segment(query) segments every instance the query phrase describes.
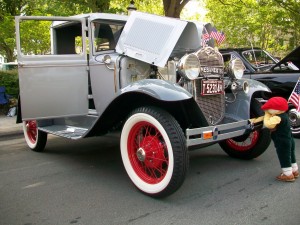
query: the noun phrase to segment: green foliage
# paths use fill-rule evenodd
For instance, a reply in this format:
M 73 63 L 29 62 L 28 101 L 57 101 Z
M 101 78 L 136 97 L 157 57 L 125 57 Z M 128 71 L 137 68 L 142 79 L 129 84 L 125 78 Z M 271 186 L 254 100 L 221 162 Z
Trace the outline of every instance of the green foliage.
M 0 0 L 0 54 L 6 57 L 8 62 L 13 61 L 14 61 L 15 57 L 14 53 L 15 43 L 15 33 L 14 20 L 14 16 L 24 14 L 22 15 L 26 15 L 29 13 L 33 11 L 33 9 L 36 5 L 35 6 L 35 1 L 25 0 Z
M 163 5 L 163 1 L 161 0 L 135 0 L 134 3 L 136 4 L 134 4 L 138 11 L 145 12 L 153 14 L 162 15 L 164 15 Z M 111 0 L 110 3 L 110 7 L 109 12 L 115 13 L 126 14 L 127 14 L 127 7 L 129 6 L 130 2 L 130 0 Z
M 14 17 L 19 15 L 34 16 L 69 16 L 79 14 L 95 12 L 109 12 L 114 13 L 127 14 L 127 8 L 130 4 L 130 0 L 0 0 L 0 54 L 6 57 L 8 62 L 14 61 L 16 57 L 14 49 L 16 45 L 15 40 L 15 36 Z M 29 23 L 21 28 L 26 30 L 27 34 L 22 37 L 22 42 L 23 52 L 28 54 L 35 53 L 47 53 L 49 44 L 49 40 L 43 38 L 48 31 L 48 24 L 43 24 L 35 25 Z M 168 13 L 172 14 L 172 8 L 177 9 L 173 12 L 175 17 L 182 8 L 189 0 L 177 1 L 179 0 L 135 0 L 135 5 L 139 11 L 160 15 L 165 15 L 166 6 L 170 6 Z M 39 34 L 39 38 L 31 36 L 33 29 Z M 43 41 L 37 42 L 38 39 Z
M 207 17 L 212 21 L 218 30 L 222 30 L 226 35 L 226 40 L 221 47 L 236 47 L 251 46 L 251 44 L 266 49 L 277 56 L 284 56 L 300 44 L 300 35 L 298 27 L 299 27 L 300 23 L 299 13 L 295 13 L 282 5 L 278 4 L 282 0 L 241 0 L 205 0 L 208 11 Z M 295 6 L 299 9 L 300 8 L 300 4 L 298 0 L 287 0 Z
M 0 86 L 5 86 L 6 88 L 6 93 L 13 96 L 15 98 L 17 98 L 19 92 L 19 88 L 18 71 L 16 70 L 11 70 L 9 71 L 0 71 Z
M 208 12 L 206 20 L 213 22 L 217 29 L 226 33 L 226 40 L 221 47 L 233 47 L 252 46 L 250 45 L 261 47 L 268 50 L 277 56 L 283 56 L 292 50 L 300 44 L 300 15 L 298 10 L 300 7 L 300 0 L 198 0 L 199 3 L 205 3 Z M 127 14 L 127 8 L 130 4 L 130 0 L 0 0 L 0 54 L 5 56 L 10 61 L 14 61 L 16 57 L 14 50 L 16 45 L 15 39 L 14 16 L 19 15 L 67 16 L 84 13 L 97 12 L 109 12 L 114 13 Z M 27 29 L 28 37 L 26 35 L 22 38 L 24 50 L 27 54 L 34 53 L 44 53 L 48 52 L 49 40 L 45 39 L 40 43 L 36 42 L 37 38 L 28 38 L 34 29 L 39 31 L 39 40 L 48 32 L 48 24 L 32 25 L 29 24 L 22 29 Z M 166 15 L 167 6 L 177 7 L 185 5 L 189 0 L 135 0 L 135 5 L 139 11 L 160 15 Z M 181 18 L 197 20 L 202 16 L 199 14 L 191 16 L 191 13 L 183 10 L 181 14 Z
M 21 39 L 22 52 L 26 54 L 38 54 L 40 55 L 50 53 L 51 49 L 49 49 L 50 43 L 50 30 L 51 22 L 49 21 L 39 21 L 25 20 L 20 23 Z
M 9 61 L 13 61 L 14 59 L 14 55 L 15 39 L 14 35 L 15 33 L 14 22 L 14 18 L 11 16 L 4 16 L 0 22 L 0 54 L 3 55 L 7 57 Z
M 109 9 L 110 0 L 33 0 L 39 3 L 39 7 L 37 7 L 38 11 L 35 11 L 33 15 L 37 15 L 37 13 L 41 13 L 40 15 L 66 16 L 69 16 L 79 14 L 94 12 L 107 12 Z
M 108 12 L 110 0 L 71 0 L 73 1 L 65 0 L 0 0 L 0 54 L 5 56 L 8 62 L 14 61 L 16 58 L 14 51 L 16 45 L 15 40 L 15 36 L 14 17 L 20 15 L 33 16 L 67 16 L 84 13 L 95 12 Z M 50 50 L 46 48 L 48 40 L 46 39 L 39 43 L 34 42 L 38 39 L 26 39 L 26 35 L 22 40 L 27 44 L 23 45 L 25 53 L 46 52 Z M 49 31 L 49 27 L 45 24 L 37 26 L 33 25 L 32 26 L 28 25 L 26 29 L 28 33 L 32 33 L 33 28 L 34 29 L 39 31 L 40 36 L 46 36 L 45 33 Z M 48 31 L 45 31 L 47 27 Z

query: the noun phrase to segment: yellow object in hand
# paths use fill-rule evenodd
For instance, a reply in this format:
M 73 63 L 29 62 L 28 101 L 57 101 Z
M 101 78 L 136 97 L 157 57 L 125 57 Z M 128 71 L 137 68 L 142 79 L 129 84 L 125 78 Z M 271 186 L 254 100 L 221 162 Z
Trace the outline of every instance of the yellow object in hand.
M 281 118 L 278 116 L 270 114 L 268 111 L 265 111 L 264 120 L 264 126 L 270 129 L 274 129 L 278 123 L 279 124 L 281 122 Z

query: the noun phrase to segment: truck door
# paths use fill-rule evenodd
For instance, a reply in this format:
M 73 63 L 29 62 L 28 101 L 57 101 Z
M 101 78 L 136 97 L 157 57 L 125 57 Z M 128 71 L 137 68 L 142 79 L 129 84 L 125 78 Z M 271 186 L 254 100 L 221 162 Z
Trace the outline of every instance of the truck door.
M 17 51 L 20 92 L 22 120 L 78 116 L 88 114 L 88 75 L 86 39 L 86 18 L 62 17 L 16 17 L 16 33 Z

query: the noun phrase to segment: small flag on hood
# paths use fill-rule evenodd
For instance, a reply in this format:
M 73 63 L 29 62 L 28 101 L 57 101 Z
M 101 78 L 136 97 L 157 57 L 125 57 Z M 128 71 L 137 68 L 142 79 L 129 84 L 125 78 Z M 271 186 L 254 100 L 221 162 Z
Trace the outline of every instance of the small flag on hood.
M 218 46 L 219 45 L 226 39 L 224 32 L 220 31 L 222 32 L 218 32 L 216 28 L 213 27 L 210 34 L 210 37 L 214 38 Z

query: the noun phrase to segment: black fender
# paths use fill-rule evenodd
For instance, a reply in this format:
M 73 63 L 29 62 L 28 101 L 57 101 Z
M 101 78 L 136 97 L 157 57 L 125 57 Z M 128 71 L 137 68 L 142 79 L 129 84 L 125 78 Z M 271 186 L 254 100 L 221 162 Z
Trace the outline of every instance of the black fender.
M 234 99 L 233 95 L 231 94 L 227 94 L 227 96 L 226 113 L 229 117 L 233 118 L 242 119 L 249 119 L 250 117 L 250 105 L 252 97 L 258 92 L 271 92 L 269 88 L 265 85 L 262 83 L 255 80 L 243 78 L 244 79 L 242 79 L 238 81 L 241 85 L 245 82 L 247 82 L 249 86 L 249 91 L 245 92 L 241 90 L 237 93 L 236 98 L 235 100 L 231 102 L 230 99 Z
M 179 98 L 179 100 L 175 100 L 171 101 L 168 97 L 168 101 L 160 99 L 142 91 L 127 91 L 115 98 L 110 104 L 98 119 L 98 120 L 90 131 L 87 135 L 88 136 L 102 135 L 110 131 L 117 130 L 121 128 L 123 123 L 126 119 L 130 112 L 139 107 L 148 106 L 154 106 L 162 109 L 170 113 L 178 122 L 182 128 L 185 133 L 185 129 L 192 127 L 207 126 L 207 122 L 203 114 L 195 101 L 193 97 L 187 98 Z
M 155 79 L 144 79 L 146 80 L 142 80 L 132 83 L 125 87 L 120 90 L 119 95 L 120 95 L 131 92 L 135 92 L 142 93 L 158 100 L 165 101 L 176 101 L 185 100 L 193 97 L 192 94 L 177 84 L 172 83 L 168 81 Z

